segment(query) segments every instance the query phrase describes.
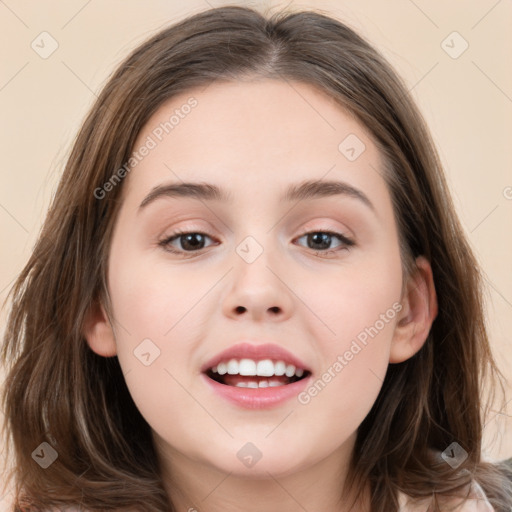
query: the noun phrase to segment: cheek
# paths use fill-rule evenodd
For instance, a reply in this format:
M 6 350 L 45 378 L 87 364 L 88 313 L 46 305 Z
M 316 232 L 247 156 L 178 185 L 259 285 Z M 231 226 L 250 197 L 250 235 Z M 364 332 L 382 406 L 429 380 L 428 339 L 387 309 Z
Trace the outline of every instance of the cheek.
M 132 258 L 128 257 L 111 270 L 109 284 L 115 317 L 118 322 L 123 324 L 119 334 L 128 331 L 132 342 L 146 338 L 150 338 L 164 342 L 173 337 L 175 332 L 179 329 L 183 319 L 193 312 L 195 306 L 201 299 L 210 284 L 200 272 L 185 272 L 177 266 L 173 267 L 164 263 L 147 261 L 142 258 Z
M 315 449 L 327 453 L 331 451 L 341 443 L 355 433 L 371 409 L 381 389 L 386 367 L 385 354 L 379 354 L 371 348 L 367 347 L 353 357 L 351 361 L 347 361 L 342 354 L 340 359 L 336 356 L 325 368 L 298 397 L 297 416 L 301 418 L 304 430 L 316 433 L 317 440 Z
M 312 291 L 308 296 L 308 304 L 312 310 L 317 311 L 324 324 L 316 329 L 315 337 L 322 356 L 323 368 L 313 383 L 299 398 L 299 403 L 314 409 L 316 415 L 324 415 L 326 420 L 330 417 L 343 417 L 344 421 L 335 424 L 343 428 L 357 428 L 371 408 L 381 388 L 388 366 L 391 343 L 398 315 L 402 307 L 400 303 L 402 269 L 398 253 L 390 253 L 389 257 L 372 257 L 340 272 L 336 279 L 316 281 L 317 287 L 309 286 Z
M 212 284 L 197 273 L 187 273 L 186 279 L 182 270 L 143 263 L 127 253 L 126 257 L 117 260 L 120 264 L 111 266 L 109 284 L 116 330 L 117 355 L 131 395 L 138 409 L 151 426 L 164 422 L 171 436 L 175 423 L 164 420 L 182 409 L 194 414 L 198 405 L 187 391 L 191 377 L 195 369 L 191 366 L 191 352 L 195 349 L 191 340 L 200 339 L 201 322 L 197 320 L 208 313 L 202 309 L 203 304 L 201 300 Z
M 301 297 L 306 297 L 305 301 L 310 310 L 316 314 L 322 323 L 316 334 L 317 339 L 326 341 L 327 352 L 331 354 L 334 350 L 343 351 L 348 349 L 352 340 L 357 338 L 364 343 L 365 339 L 372 339 L 378 334 L 380 340 L 390 340 L 392 329 L 401 297 L 402 271 L 400 256 L 397 249 L 385 252 L 354 255 L 353 260 L 344 265 L 334 269 L 322 269 L 322 273 L 318 272 L 307 276 L 301 276 L 300 283 Z
M 396 302 L 392 305 L 384 294 L 378 298 L 374 296 L 365 300 L 353 301 L 339 307 L 339 319 L 335 327 L 338 334 L 333 342 L 322 342 L 321 348 L 325 362 L 319 374 L 315 375 L 311 384 L 297 398 L 303 409 L 301 416 L 310 423 L 309 428 L 318 430 L 318 425 L 323 425 L 321 438 L 325 435 L 325 444 L 346 438 L 356 431 L 373 406 L 381 389 L 388 367 L 391 342 L 400 304 Z

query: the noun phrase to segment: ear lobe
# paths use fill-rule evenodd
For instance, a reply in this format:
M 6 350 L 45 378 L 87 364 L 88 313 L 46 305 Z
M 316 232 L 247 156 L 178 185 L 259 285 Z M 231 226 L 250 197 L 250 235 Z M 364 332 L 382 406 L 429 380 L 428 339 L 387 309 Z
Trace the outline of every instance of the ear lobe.
M 111 357 L 117 355 L 117 350 L 114 333 L 109 319 L 103 307 L 99 302 L 95 302 L 91 307 L 85 317 L 83 329 L 83 334 L 90 348 L 97 354 L 104 357 Z
M 437 300 L 432 271 L 430 264 L 426 258 L 421 256 L 416 259 L 416 270 L 409 278 L 406 286 L 406 290 L 402 302 L 403 308 L 398 318 L 393 337 L 390 354 L 389 363 L 400 363 L 410 358 L 420 350 L 425 342 L 438 312 Z

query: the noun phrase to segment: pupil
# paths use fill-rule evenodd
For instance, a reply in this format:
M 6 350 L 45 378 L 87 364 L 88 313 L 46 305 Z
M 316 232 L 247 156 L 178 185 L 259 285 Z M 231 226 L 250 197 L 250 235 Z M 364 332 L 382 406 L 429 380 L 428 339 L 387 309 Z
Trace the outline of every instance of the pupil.
M 321 248 L 325 249 L 329 247 L 331 235 L 327 233 L 314 233 L 309 235 L 311 241 L 312 239 L 314 244 L 315 243 L 319 243 L 323 245 Z M 316 247 L 317 249 L 320 247 Z
M 189 244 L 189 248 L 193 249 L 197 249 L 203 242 L 204 244 L 204 238 L 201 234 L 197 233 L 192 233 L 194 234 L 189 234 L 185 235 L 181 238 L 185 240 L 185 243 L 182 243 L 182 247 L 187 250 L 187 244 Z M 199 242 L 197 242 L 197 239 L 199 239 Z M 196 239 L 195 241 L 193 240 Z

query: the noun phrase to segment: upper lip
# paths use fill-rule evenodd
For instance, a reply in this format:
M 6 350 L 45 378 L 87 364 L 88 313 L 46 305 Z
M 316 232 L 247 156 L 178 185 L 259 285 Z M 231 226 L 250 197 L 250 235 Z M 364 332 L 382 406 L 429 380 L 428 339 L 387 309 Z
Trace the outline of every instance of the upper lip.
M 276 361 L 282 361 L 304 370 L 310 371 L 308 367 L 298 358 L 283 347 L 273 343 L 253 344 L 246 342 L 241 342 L 230 347 L 217 354 L 202 366 L 201 371 L 205 372 L 223 361 L 228 361 L 231 359 L 251 359 L 257 361 L 265 359 L 270 359 Z

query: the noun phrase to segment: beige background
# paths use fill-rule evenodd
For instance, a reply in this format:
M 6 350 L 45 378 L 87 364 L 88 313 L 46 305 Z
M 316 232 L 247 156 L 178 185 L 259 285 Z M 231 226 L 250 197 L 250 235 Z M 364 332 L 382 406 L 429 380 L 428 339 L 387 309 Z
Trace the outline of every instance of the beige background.
M 310 7 L 325 9 L 368 37 L 387 57 L 405 79 L 429 124 L 439 149 L 461 219 L 486 274 L 488 283 L 488 317 L 493 348 L 501 368 L 512 382 L 511 334 L 512 330 L 512 65 L 512 2 L 504 0 L 451 1 L 437 0 L 403 0 L 388 2 L 377 0 L 345 0 L 309 2 L 239 2 L 244 5 Z M 220 1 L 122 0 L 25 1 L 1 0 L 0 5 L 1 66 L 0 71 L 0 139 L 2 143 L 0 174 L 0 241 L 1 245 L 0 300 L 4 300 L 13 280 L 26 262 L 78 127 L 108 75 L 133 47 L 159 29 L 191 13 L 226 4 Z M 497 410 L 488 418 L 485 430 L 486 455 L 493 458 L 512 457 L 512 423 L 509 411 Z M 47 31 L 59 46 L 54 53 L 44 60 L 31 46 L 51 48 L 50 36 L 39 36 Z M 0 488 L 0 511 L 7 506 L 8 492 L 3 500 Z M 468 43 L 468 49 L 457 58 L 452 58 Z M 5 324 L 4 311 L 1 318 L 2 329 Z

